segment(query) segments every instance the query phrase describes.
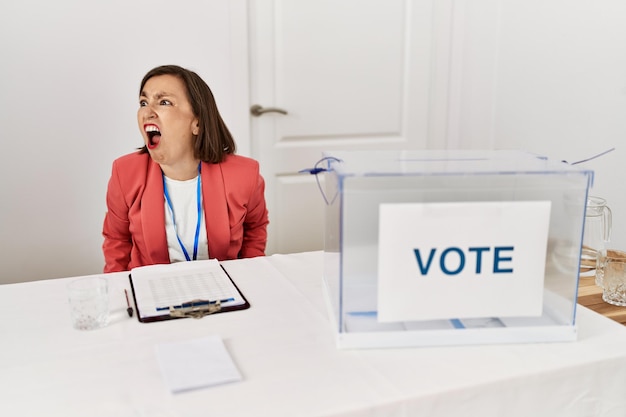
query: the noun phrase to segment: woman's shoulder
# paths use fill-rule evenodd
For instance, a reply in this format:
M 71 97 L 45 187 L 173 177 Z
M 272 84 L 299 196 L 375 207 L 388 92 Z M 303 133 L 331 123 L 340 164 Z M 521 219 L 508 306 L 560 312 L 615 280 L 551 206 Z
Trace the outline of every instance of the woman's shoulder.
M 119 157 L 113 161 L 112 170 L 113 176 L 117 177 L 119 181 L 126 184 L 143 183 L 149 175 L 150 167 L 153 162 L 148 153 L 140 153 L 137 151 Z
M 245 193 L 252 188 L 257 187 L 261 177 L 259 163 L 253 158 L 238 155 L 228 154 L 223 161 L 217 164 L 213 164 L 207 171 L 207 175 L 213 172 L 219 171 L 222 179 L 227 188 L 236 190 Z
M 233 154 L 229 154 L 220 164 L 223 171 L 229 171 L 253 173 L 258 173 L 259 169 L 259 164 L 256 160 L 249 157 Z

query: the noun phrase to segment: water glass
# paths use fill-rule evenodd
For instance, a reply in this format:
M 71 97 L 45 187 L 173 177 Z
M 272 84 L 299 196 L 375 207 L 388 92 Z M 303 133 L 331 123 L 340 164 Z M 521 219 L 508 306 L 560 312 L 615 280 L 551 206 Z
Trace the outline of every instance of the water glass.
M 587 200 L 585 219 L 583 243 L 580 265 L 581 265 L 580 274 L 581 277 L 595 276 L 595 281 L 598 286 L 602 286 L 602 271 L 598 271 L 598 263 L 602 257 L 606 254 L 606 243 L 610 240 L 612 224 L 612 214 L 611 210 L 608 206 L 605 199 L 593 196 L 589 196 Z
M 109 318 L 109 308 L 107 280 L 105 278 L 93 276 L 76 279 L 68 284 L 68 295 L 73 327 L 80 330 L 91 330 L 104 327 L 108 324 Z
M 626 259 L 622 258 L 616 258 L 606 257 L 603 267 L 603 300 L 610 304 L 620 306 L 626 306 Z

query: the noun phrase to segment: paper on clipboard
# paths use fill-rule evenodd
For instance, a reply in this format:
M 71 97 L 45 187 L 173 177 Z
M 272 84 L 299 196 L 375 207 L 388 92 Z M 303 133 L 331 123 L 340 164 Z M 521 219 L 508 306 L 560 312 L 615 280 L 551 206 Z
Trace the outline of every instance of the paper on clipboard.
M 156 321 L 170 318 L 170 307 L 179 307 L 194 300 L 203 300 L 213 303 L 219 300 L 223 311 L 247 308 L 249 305 L 229 276 L 216 259 L 153 265 L 134 268 L 131 272 L 130 278 L 139 321 Z

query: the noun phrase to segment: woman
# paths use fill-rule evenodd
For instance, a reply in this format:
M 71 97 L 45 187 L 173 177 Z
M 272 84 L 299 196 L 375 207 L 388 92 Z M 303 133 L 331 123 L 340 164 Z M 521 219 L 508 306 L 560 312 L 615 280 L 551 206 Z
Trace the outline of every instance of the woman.
M 220 115 L 210 88 L 196 73 L 177 66 L 161 66 L 149 71 L 141 81 L 137 119 L 145 145 L 137 152 L 126 155 L 114 161 L 106 199 L 108 208 L 103 225 L 105 267 L 104 272 L 125 271 L 140 266 L 190 260 L 214 258 L 220 260 L 263 256 L 266 244 L 268 217 L 264 196 L 264 184 L 257 161 L 235 154 L 235 142 Z

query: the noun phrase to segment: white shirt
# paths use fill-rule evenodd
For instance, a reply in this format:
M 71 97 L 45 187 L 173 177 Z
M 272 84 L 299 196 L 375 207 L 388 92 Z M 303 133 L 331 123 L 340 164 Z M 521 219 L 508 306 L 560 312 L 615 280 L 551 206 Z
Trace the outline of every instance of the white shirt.
M 184 245 L 190 259 L 193 259 L 194 242 L 197 223 L 198 212 L 197 207 L 197 185 L 198 177 L 184 181 L 175 180 L 165 177 L 165 183 L 170 199 L 176 223 L 176 229 L 175 229 L 172 215 L 166 199 L 165 204 L 165 225 L 170 262 L 187 261 L 176 236 L 176 230 L 181 241 Z M 206 229 L 202 199 L 202 193 L 200 193 L 200 204 L 201 210 L 200 215 L 201 221 L 199 234 L 197 260 L 209 259 Z

